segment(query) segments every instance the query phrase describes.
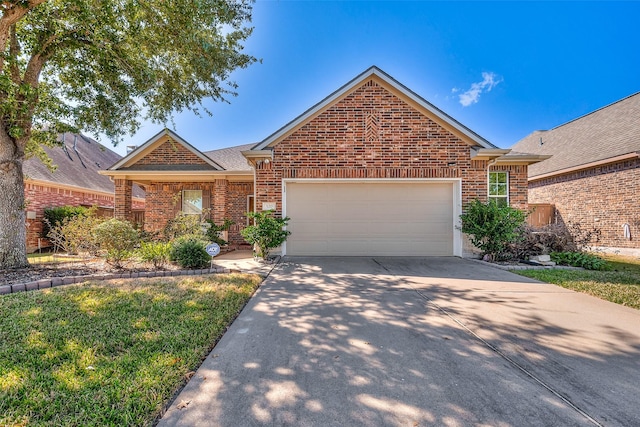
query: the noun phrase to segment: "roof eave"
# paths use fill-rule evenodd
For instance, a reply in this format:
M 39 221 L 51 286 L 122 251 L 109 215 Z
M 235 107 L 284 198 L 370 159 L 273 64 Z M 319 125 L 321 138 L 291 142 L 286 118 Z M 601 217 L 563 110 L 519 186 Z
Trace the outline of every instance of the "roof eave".
M 567 168 L 562 169 L 538 175 L 529 177 L 527 181 L 534 181 L 550 177 L 555 176 L 599 166 L 618 162 L 628 160 L 632 160 L 640 157 L 640 152 L 631 152 L 629 153 L 609 158 Z

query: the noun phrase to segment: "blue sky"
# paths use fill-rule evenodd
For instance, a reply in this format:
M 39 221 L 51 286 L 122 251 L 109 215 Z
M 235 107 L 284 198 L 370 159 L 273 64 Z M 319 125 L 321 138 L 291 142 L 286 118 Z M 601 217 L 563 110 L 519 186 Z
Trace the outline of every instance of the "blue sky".
M 640 2 L 389 2 L 259 1 L 254 5 L 253 20 L 254 31 L 244 50 L 263 61 L 231 75 L 239 87 L 229 104 L 205 102 L 214 115 L 199 118 L 189 112 L 178 114 L 171 128 L 202 151 L 260 141 L 372 65 L 376 65 L 418 94 L 499 147 L 507 148 L 534 130 L 551 128 L 640 91 Z M 138 132 L 114 149 L 123 155 L 126 145 L 140 145 L 163 127 L 145 122 Z

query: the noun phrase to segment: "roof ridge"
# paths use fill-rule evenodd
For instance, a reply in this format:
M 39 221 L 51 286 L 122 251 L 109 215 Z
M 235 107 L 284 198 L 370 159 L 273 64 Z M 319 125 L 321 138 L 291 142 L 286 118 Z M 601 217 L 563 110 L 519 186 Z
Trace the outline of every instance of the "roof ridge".
M 635 96 L 640 95 L 640 91 L 634 93 L 617 100 L 590 112 L 584 114 L 578 117 L 556 126 L 547 130 L 544 130 L 544 132 L 552 131 L 564 126 L 593 114 L 610 107 L 616 104 L 624 101 Z

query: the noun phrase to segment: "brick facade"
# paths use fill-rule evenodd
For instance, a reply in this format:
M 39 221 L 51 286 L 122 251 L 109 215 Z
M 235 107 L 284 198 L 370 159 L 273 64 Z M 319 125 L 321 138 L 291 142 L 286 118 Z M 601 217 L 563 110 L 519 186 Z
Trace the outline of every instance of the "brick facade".
M 206 218 L 212 220 L 217 224 L 221 224 L 225 218 L 229 218 L 236 223 L 229 232 L 228 240 L 231 246 L 237 246 L 245 243 L 239 231 L 247 224 L 246 212 L 248 196 L 253 194 L 253 183 L 247 182 L 231 182 L 213 178 L 211 182 L 153 182 L 145 186 L 146 196 L 145 230 L 150 231 L 159 231 L 163 229 L 169 219 L 174 218 L 181 209 L 181 196 L 183 190 L 203 190 L 203 209 L 208 212 Z
M 273 148 L 273 161 L 256 164 L 256 205 L 259 210 L 263 202 L 276 202 L 276 213 L 282 214 L 282 179 L 293 178 L 355 178 L 359 179 L 376 178 L 460 178 L 462 182 L 462 200 L 463 206 L 475 198 L 487 199 L 487 161 L 472 161 L 470 157 L 470 145 L 374 81 L 369 81 L 280 141 Z M 523 208 L 527 207 L 527 166 L 494 166 L 490 170 L 508 170 L 510 179 L 510 200 L 512 205 Z
M 204 160 L 189 150 L 181 144 L 174 141 L 167 137 L 166 136 L 166 141 L 162 143 L 152 151 L 133 164 L 136 165 L 208 165 Z
M 27 202 L 26 211 L 35 213 L 35 219 L 27 219 L 27 247 L 29 252 L 36 250 L 39 246 L 44 248 L 49 246 L 49 242 L 42 238 L 44 211 L 47 208 L 65 206 L 95 206 L 108 209 L 103 209 L 105 215 L 110 214 L 114 214 L 106 211 L 114 208 L 114 195 L 87 191 L 80 191 L 73 189 L 67 189 L 30 182 L 26 182 L 24 187 L 25 189 L 25 198 Z M 135 210 L 144 210 L 145 205 L 143 201 L 133 199 L 131 207 Z
M 640 167 L 640 159 L 634 159 L 569 173 L 529 182 L 529 203 L 549 203 L 555 205 L 557 221 L 563 223 L 580 223 L 583 229 L 597 228 L 601 230 L 601 239 L 598 245 L 615 248 L 640 248 Z M 623 226 L 629 224 L 631 239 L 625 238 Z

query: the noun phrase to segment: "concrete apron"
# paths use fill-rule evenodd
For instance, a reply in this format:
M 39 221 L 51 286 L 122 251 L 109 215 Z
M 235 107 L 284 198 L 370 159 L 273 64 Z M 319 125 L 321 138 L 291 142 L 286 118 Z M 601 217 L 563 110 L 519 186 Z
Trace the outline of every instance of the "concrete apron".
M 637 398 L 640 393 L 640 312 L 457 258 L 291 258 L 278 265 L 167 412 L 159 425 L 251 426 L 256 425 L 337 426 L 508 425 L 635 425 L 640 416 Z

